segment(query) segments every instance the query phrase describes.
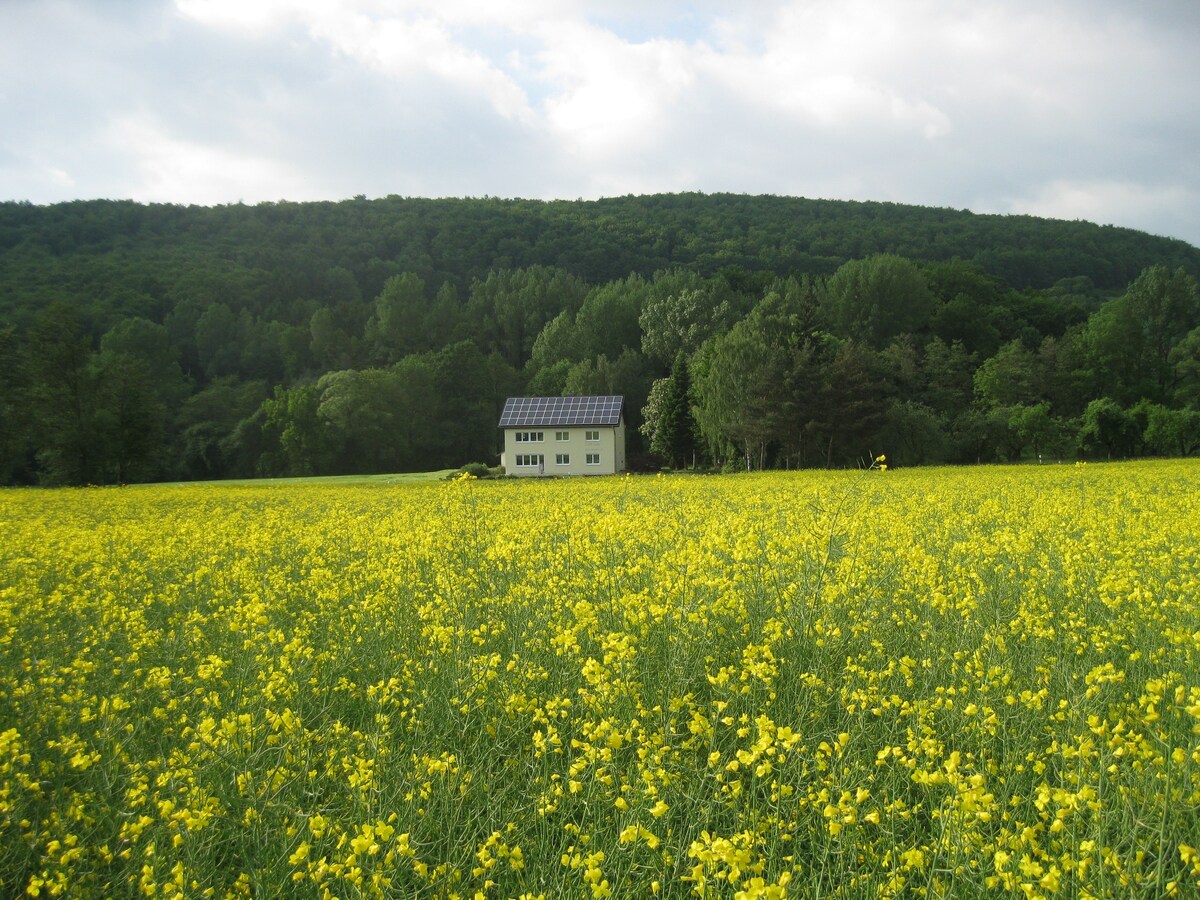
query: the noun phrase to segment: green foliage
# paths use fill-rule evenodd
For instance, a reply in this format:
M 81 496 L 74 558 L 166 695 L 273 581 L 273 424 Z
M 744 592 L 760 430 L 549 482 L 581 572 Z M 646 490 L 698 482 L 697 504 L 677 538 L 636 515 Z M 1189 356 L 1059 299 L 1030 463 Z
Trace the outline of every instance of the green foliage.
M 909 400 L 891 404 L 885 413 L 884 427 L 881 433 L 883 443 L 890 451 L 888 457 L 892 465 L 915 465 L 941 463 L 951 458 L 951 448 L 947 424 L 937 412 L 918 402 Z
M 1112 399 L 1105 397 L 1093 400 L 1088 404 L 1083 414 L 1078 439 L 1080 447 L 1085 453 L 1112 458 L 1127 458 L 1133 454 L 1141 438 L 1141 433 L 1136 420 L 1130 411 L 1122 407 Z
M 393 363 L 410 353 L 423 349 L 424 327 L 428 304 L 425 295 L 425 285 L 420 277 L 412 273 L 404 273 L 388 280 L 375 302 L 375 311 L 366 324 L 366 340 L 376 361 L 385 364 Z
M 769 349 L 762 337 L 746 320 L 715 339 L 706 347 L 703 366 L 696 380 L 696 392 L 699 410 L 698 424 L 715 456 L 722 457 L 724 446 L 732 446 L 740 452 L 747 470 L 755 466 L 762 467 L 766 444 L 771 435 L 776 410 L 773 406 L 775 373 L 772 369 Z
M 642 351 L 650 361 L 667 370 L 679 352 L 691 355 L 710 337 L 723 331 L 730 325 L 733 314 L 730 292 L 723 283 L 705 281 L 694 271 L 674 270 L 656 273 L 639 318 Z
M 1168 358 L 1175 377 L 1175 385 L 1174 398 L 1177 404 L 1195 409 L 1200 409 L 1200 326 L 1196 326 L 1171 349 Z
M 1144 397 L 1162 403 L 1170 402 L 1178 385 L 1190 376 L 1188 358 L 1194 358 L 1187 338 L 1200 320 L 1200 290 L 1194 277 L 1181 269 L 1171 272 L 1164 266 L 1154 266 L 1143 272 L 1124 295 L 1106 304 L 1088 320 L 1084 339 L 1094 371 L 1099 373 L 1097 387 L 1122 402 L 1133 403 Z
M 472 284 L 467 310 L 478 325 L 478 334 L 483 342 L 496 349 L 511 366 L 519 369 L 530 359 L 534 341 L 546 323 L 565 310 L 573 314 L 579 309 L 587 292 L 586 282 L 561 269 L 537 266 L 524 270 L 499 270 Z
M 256 415 L 263 401 L 271 395 L 268 385 L 261 381 L 241 381 L 231 376 L 216 380 L 185 400 L 176 414 L 174 454 L 178 477 L 188 480 L 199 480 L 239 476 L 246 477 L 255 474 L 258 461 L 257 440 L 262 435 Z
M 974 373 L 974 386 L 976 399 L 984 406 L 990 409 L 1018 404 L 1037 402 L 1041 397 L 1041 376 L 1036 355 L 1026 348 L 1020 341 L 1014 340 L 1003 346 L 996 355 L 984 361 Z
M 655 400 L 653 408 L 654 421 L 650 429 L 651 438 L 650 445 L 651 450 L 663 456 L 673 468 L 683 468 L 693 461 L 697 450 L 697 426 L 692 409 L 692 392 L 691 379 L 686 355 L 680 352 L 677 356 L 669 377 L 661 382 L 663 386 Z M 651 409 L 648 397 L 647 408 Z
M 275 444 L 275 451 L 264 454 L 261 474 L 272 475 L 305 476 L 326 471 L 333 452 L 333 438 L 318 412 L 321 398 L 320 385 L 310 383 L 290 389 L 276 388 L 272 398 L 263 402 L 264 431 Z
M 934 307 L 934 299 L 921 272 L 911 261 L 890 254 L 880 254 L 865 259 L 848 261 L 829 279 L 823 308 L 823 318 L 829 330 L 841 337 L 849 338 L 876 348 L 882 348 L 896 335 L 926 330 Z
M 1151 452 L 1164 456 L 1188 456 L 1200 451 L 1200 410 L 1192 409 L 1172 409 L 1159 404 L 1146 404 L 1144 410 L 1146 417 L 1146 425 L 1143 435 L 1144 442 Z

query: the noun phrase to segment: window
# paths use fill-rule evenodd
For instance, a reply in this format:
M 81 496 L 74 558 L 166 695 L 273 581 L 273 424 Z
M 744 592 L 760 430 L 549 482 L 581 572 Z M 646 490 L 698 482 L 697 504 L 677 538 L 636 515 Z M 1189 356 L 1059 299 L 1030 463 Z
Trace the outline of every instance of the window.
M 570 464 L 570 458 L 569 454 L 564 453 L 556 454 L 556 465 L 565 466 Z
M 600 439 L 600 431 L 594 431 L 590 430 L 585 432 L 585 440 L 591 442 L 598 442 Z
M 570 431 L 555 431 L 555 438 L 556 442 L 565 442 L 569 441 L 570 437 Z
M 544 465 L 544 455 L 540 454 L 518 454 L 516 457 L 516 467 L 538 467 Z
M 586 453 L 586 464 L 591 465 L 600 465 L 600 453 Z
M 542 442 L 544 438 L 544 432 L 518 431 L 515 434 L 515 441 L 519 443 L 538 442 Z

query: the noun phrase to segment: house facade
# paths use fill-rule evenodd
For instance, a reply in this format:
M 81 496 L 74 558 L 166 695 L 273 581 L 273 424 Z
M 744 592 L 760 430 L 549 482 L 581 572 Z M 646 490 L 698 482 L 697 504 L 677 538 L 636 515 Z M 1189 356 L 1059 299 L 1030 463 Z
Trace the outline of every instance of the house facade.
M 616 474 L 625 470 L 625 431 L 622 396 L 569 396 L 565 397 L 513 397 L 507 399 L 499 424 L 504 433 L 504 447 L 500 462 L 507 474 L 521 476 Z

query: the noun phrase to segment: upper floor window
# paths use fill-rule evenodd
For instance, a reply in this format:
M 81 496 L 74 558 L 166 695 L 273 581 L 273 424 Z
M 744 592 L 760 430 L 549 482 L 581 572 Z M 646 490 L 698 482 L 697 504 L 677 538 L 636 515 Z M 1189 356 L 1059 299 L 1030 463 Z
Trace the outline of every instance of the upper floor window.
M 558 442 L 564 442 L 569 441 L 570 437 L 570 431 L 555 431 L 555 440 Z
M 585 440 L 591 442 L 598 442 L 600 439 L 600 433 L 597 429 L 596 431 L 589 430 L 585 432 Z
M 517 431 L 515 434 L 515 441 L 519 443 L 540 442 L 544 441 L 544 433 L 539 431 Z

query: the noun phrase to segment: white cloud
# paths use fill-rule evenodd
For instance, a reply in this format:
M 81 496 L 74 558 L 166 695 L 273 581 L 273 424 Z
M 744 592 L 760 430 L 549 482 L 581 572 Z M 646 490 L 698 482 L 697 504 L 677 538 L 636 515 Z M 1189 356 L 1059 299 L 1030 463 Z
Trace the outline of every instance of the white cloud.
M 146 202 L 178 202 L 184 197 L 191 203 L 214 205 L 239 200 L 250 202 L 284 199 L 316 199 L 307 177 L 274 158 L 182 139 L 168 134 L 161 125 L 146 117 L 132 116 L 113 122 L 104 138 L 110 152 L 126 154 L 130 157 L 131 178 L 119 195 Z
M 539 29 L 544 48 L 537 54 L 538 77 L 549 86 L 550 95 L 543 105 L 548 127 L 569 145 L 570 150 L 589 160 L 625 155 L 660 140 L 664 124 L 672 115 L 672 107 L 695 81 L 694 63 L 688 47 L 680 42 L 661 40 L 632 44 L 603 29 L 580 23 L 563 23 Z
M 349 0 L 341 2 L 265 0 L 260 5 L 239 0 L 175 0 L 180 14 L 204 25 L 239 30 L 259 38 L 286 31 L 290 25 L 301 26 L 310 38 L 384 75 L 402 78 L 409 73 L 427 71 L 463 89 L 483 94 L 497 111 L 507 118 L 530 119 L 531 112 L 523 90 L 489 59 L 456 41 L 447 23 L 461 22 L 468 11 L 478 11 L 479 4 L 461 2 L 441 6 L 413 3 L 377 3 Z
M 203 25 L 251 35 L 261 36 L 278 32 L 294 22 L 322 15 L 322 10 L 337 12 L 341 6 L 331 3 L 324 3 L 320 0 L 174 0 L 174 6 L 180 15 Z
M 1200 195 L 1195 188 L 1179 184 L 1160 185 L 1125 181 L 1074 181 L 1062 179 L 1045 184 L 1032 194 L 1009 199 L 1003 206 L 1003 212 L 1017 212 L 1047 217 L 1086 220 L 1104 224 L 1124 225 L 1159 233 L 1153 223 L 1167 221 L 1181 221 L 1200 204 Z

